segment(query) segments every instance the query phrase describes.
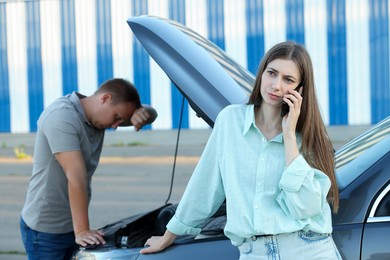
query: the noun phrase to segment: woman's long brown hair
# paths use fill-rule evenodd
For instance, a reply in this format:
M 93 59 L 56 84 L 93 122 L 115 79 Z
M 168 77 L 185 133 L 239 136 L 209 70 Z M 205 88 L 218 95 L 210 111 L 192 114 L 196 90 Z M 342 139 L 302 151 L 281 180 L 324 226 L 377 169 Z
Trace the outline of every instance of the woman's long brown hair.
M 314 76 L 312 64 L 309 54 L 303 46 L 290 41 L 277 44 L 268 51 L 262 60 L 256 78 L 254 88 L 249 98 L 249 104 L 254 104 L 261 107 L 262 100 L 261 91 L 261 77 L 270 62 L 276 59 L 283 59 L 292 60 L 298 66 L 301 76 L 301 84 L 303 87 L 301 112 L 297 124 L 296 129 L 302 136 L 301 152 L 304 157 L 311 167 L 318 169 L 327 174 L 331 182 L 331 187 L 327 197 L 329 202 L 333 205 L 333 212 L 337 212 L 339 205 L 339 193 L 335 175 L 335 164 L 333 147 L 321 115 L 316 95 L 314 81 Z

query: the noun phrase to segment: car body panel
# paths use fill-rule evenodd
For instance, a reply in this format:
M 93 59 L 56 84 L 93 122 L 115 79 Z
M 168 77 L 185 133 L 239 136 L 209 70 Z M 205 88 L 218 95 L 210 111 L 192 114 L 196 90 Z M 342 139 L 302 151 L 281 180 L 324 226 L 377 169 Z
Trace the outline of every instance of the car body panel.
M 239 259 L 239 254 L 237 248 L 231 244 L 229 240 L 225 239 L 221 240 L 212 240 L 196 243 L 191 243 L 185 246 L 179 245 L 174 245 L 160 253 L 151 255 L 139 255 L 140 248 L 113 248 L 105 250 L 103 246 L 100 250 L 83 250 L 79 252 L 78 259 L 89 259 L 102 260 L 111 259 L 136 260 L 151 259 L 156 260 L 177 259 L 196 260 L 203 259 L 201 260 L 230 259 Z M 203 245 L 207 242 L 207 246 Z
M 388 221 L 383 222 L 373 223 L 369 223 L 365 224 L 361 251 L 362 251 L 361 255 L 361 259 L 390 259 L 390 219 L 386 220 Z
M 360 223 L 356 224 L 348 224 L 337 226 L 333 226 L 333 231 L 332 236 L 337 247 L 343 259 L 360 259 L 360 250 L 362 238 L 362 229 L 364 225 Z
M 239 258 L 239 253 L 236 247 L 231 244 L 229 240 L 225 239 L 223 240 L 207 241 L 203 242 L 186 244 L 187 245 L 174 245 L 168 248 L 162 252 L 154 255 L 140 255 L 139 260 L 151 260 L 149 259 L 158 260 L 176 259 L 195 260 L 211 260 L 222 259 L 226 260 Z
M 83 249 L 77 252 L 77 254 L 72 258 L 75 259 L 82 259 L 91 260 L 89 259 L 98 260 L 105 260 L 109 259 L 122 260 L 120 259 L 127 260 L 133 260 L 138 259 L 139 255 L 139 249 L 135 248 L 118 248 L 111 246 L 107 246 L 105 250 L 105 247 L 101 247 L 93 250 Z
M 345 145 L 335 154 L 336 166 L 336 175 L 340 190 L 340 208 L 338 213 L 333 215 L 333 237 L 343 259 L 390 259 L 390 202 L 390 116 L 371 129 Z M 204 38 L 180 24 L 165 19 L 144 16 L 129 18 L 128 23 L 136 36 L 151 55 L 188 100 L 191 107 L 212 127 L 216 116 L 226 105 L 246 102 L 255 78 L 228 57 L 224 52 Z M 161 253 L 136 257 L 151 232 L 155 235 L 161 235 L 165 229 L 166 224 L 174 213 L 176 205 L 165 205 L 160 208 L 147 213 L 128 218 L 102 228 L 105 233 L 109 234 L 110 245 L 76 253 L 76 259 L 88 259 L 85 255 L 96 256 L 120 260 L 120 254 L 127 255 L 126 259 L 238 259 L 239 252 L 222 233 L 224 223 L 218 223 L 217 229 L 202 233 L 207 234 L 206 238 L 191 236 L 179 236 L 174 245 Z M 117 242 L 121 236 L 127 236 L 138 242 L 133 244 Z M 213 216 L 210 221 L 227 216 L 221 208 L 217 216 Z M 202 232 L 209 231 L 205 225 Z

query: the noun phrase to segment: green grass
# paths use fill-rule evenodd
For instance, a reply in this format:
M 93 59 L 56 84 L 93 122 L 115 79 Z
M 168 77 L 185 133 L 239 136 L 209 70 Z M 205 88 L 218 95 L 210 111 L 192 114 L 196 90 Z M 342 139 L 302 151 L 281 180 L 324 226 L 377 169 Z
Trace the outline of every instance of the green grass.
M 26 255 L 26 254 L 25 252 L 15 251 L 0 251 L 0 255 Z
M 130 142 L 126 144 L 122 141 L 116 143 L 114 143 L 109 146 L 114 147 L 123 147 L 127 146 L 128 147 L 143 146 L 147 146 L 149 144 L 145 143 L 136 141 L 132 142 Z
M 148 144 L 141 142 L 140 142 L 134 141 L 136 142 L 131 142 L 126 145 L 128 146 L 147 146 Z

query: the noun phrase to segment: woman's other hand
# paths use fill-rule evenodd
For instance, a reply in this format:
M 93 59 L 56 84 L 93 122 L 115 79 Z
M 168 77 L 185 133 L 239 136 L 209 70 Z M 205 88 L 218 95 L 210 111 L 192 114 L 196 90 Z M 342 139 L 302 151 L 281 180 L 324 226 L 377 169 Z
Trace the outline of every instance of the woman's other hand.
M 150 238 L 146 241 L 145 246 L 149 246 L 140 251 L 141 254 L 147 254 L 160 252 L 168 247 L 173 243 L 177 236 L 169 231 L 167 229 L 163 236 L 154 236 Z

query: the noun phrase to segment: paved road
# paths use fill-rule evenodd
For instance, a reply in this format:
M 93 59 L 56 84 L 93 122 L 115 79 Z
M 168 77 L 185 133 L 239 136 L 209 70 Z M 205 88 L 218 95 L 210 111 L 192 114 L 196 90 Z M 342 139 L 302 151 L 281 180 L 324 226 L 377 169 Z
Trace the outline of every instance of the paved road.
M 111 131 L 107 133 L 101 161 L 93 180 L 93 195 L 90 207 L 91 228 L 98 228 L 110 223 L 137 213 L 159 207 L 166 202 L 169 191 L 177 133 L 173 131 L 142 131 L 138 133 L 116 131 Z M 20 239 L 19 228 L 19 218 L 24 199 L 28 181 L 32 167 L 31 158 L 23 159 L 16 159 L 14 153 L 14 147 L 24 147 L 26 155 L 32 155 L 34 135 L 16 134 L 18 135 L 1 134 L 0 140 L 0 222 L 2 227 L 0 235 L 0 259 L 20 260 L 25 258 L 23 246 Z M 181 134 L 174 181 L 174 187 L 170 202 L 178 202 L 180 198 L 210 134 L 210 130 L 183 130 Z M 368 128 L 366 127 L 342 128 L 336 127 L 328 129 L 336 149 Z

